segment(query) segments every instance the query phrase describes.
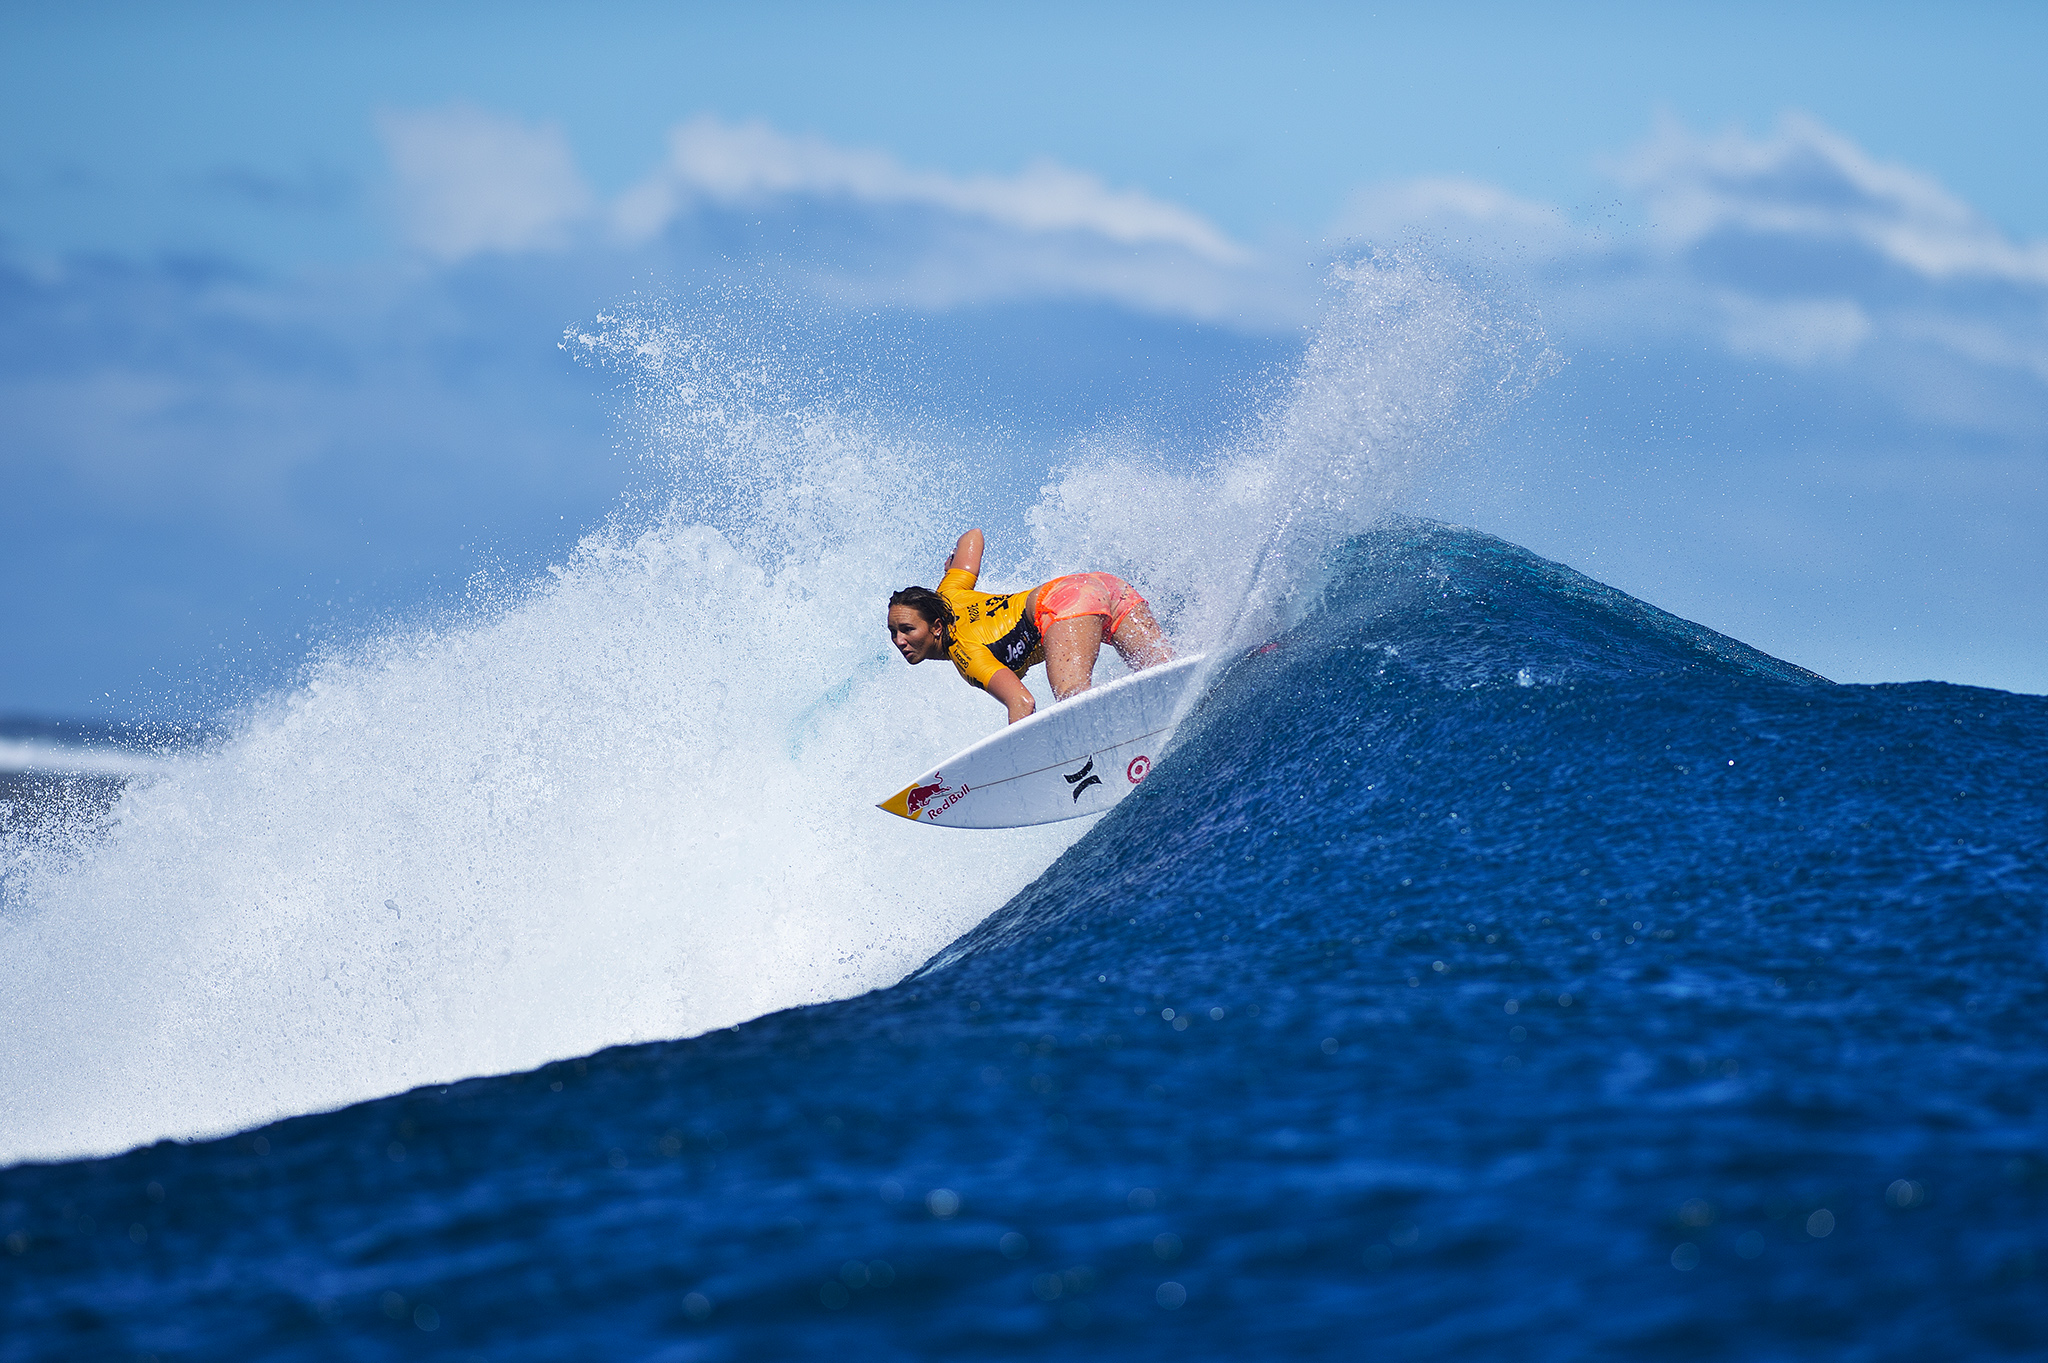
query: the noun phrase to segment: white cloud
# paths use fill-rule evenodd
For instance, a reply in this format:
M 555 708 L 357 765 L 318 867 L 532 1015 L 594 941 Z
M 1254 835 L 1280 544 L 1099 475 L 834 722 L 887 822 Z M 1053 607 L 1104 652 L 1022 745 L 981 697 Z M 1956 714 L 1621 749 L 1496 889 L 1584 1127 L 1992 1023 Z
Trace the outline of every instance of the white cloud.
M 1705 290 L 1730 350 L 1799 365 L 1842 361 L 1875 344 L 1889 344 L 1895 354 L 1932 348 L 1977 367 L 2017 371 L 2039 380 L 2048 368 L 2048 241 L 2017 242 L 1929 175 L 1879 159 L 1809 117 L 1791 113 L 1766 138 L 1735 131 L 1704 139 L 1666 119 L 1645 143 L 1614 166 L 1620 180 L 1644 198 L 1653 250 L 1636 268 L 1675 287 Z M 1909 361 L 1890 382 L 1925 383 Z
M 566 244 L 570 227 L 590 214 L 594 202 L 561 129 L 552 125 L 534 126 L 463 105 L 441 110 L 384 113 L 378 121 L 398 182 L 401 213 L 413 244 L 449 262 L 487 251 L 520 251 Z
M 730 253 L 756 251 L 787 281 L 860 306 L 893 303 L 931 310 L 1016 299 L 1097 298 L 1156 315 L 1192 317 L 1255 330 L 1287 329 L 1314 313 L 1314 287 L 1297 249 L 1254 254 L 1192 210 L 1045 160 L 1012 175 L 958 174 L 907 166 L 890 154 L 704 115 L 672 128 L 666 158 L 645 180 L 606 206 L 593 200 L 561 132 L 462 107 L 383 118 L 413 242 L 446 261 L 481 253 L 563 248 L 649 250 L 666 266 L 730 268 Z M 1974 366 L 2048 374 L 2048 242 L 2017 242 L 1925 173 L 1881 161 L 1812 119 L 1792 114 L 1763 138 L 1736 132 L 1703 138 L 1668 120 L 1611 168 L 1645 209 L 1641 231 L 1575 222 L 1567 212 L 1469 177 L 1439 176 L 1365 187 L 1350 197 L 1330 238 L 1388 243 L 1414 235 L 1447 252 L 1483 251 L 1491 268 L 1524 271 L 1549 315 L 1599 332 L 1710 339 L 1730 353 L 1802 367 L 1846 363 L 1875 350 L 1937 349 Z
M 1019 238 L 984 233 L 952 235 L 882 274 L 845 263 L 819 268 L 814 279 L 821 292 L 861 306 L 894 304 L 935 311 L 976 304 L 1031 299 L 1108 299 L 1142 313 L 1219 322 L 1254 331 L 1287 330 L 1314 314 L 1313 281 L 1190 260 L 1182 253 L 1112 248 L 1098 241 Z
M 1312 310 L 1309 282 L 1266 264 L 1195 212 L 1134 189 L 1112 189 L 1095 176 L 1041 159 L 1013 175 L 955 175 L 905 166 L 890 155 L 702 115 L 671 130 L 668 154 L 650 176 L 606 206 L 595 203 L 558 128 L 531 126 L 468 107 L 385 116 L 379 121 L 393 162 L 404 217 L 412 243 L 451 264 L 482 252 L 604 248 L 658 251 L 669 266 L 729 268 L 733 240 L 759 239 L 762 220 L 781 214 L 791 230 L 774 232 L 772 253 L 781 277 L 849 302 L 901 304 L 935 310 L 1000 300 L 1104 298 L 1140 311 L 1267 330 L 1298 325 Z
M 1770 236 L 1861 245 L 1884 259 L 1934 281 L 1971 277 L 2037 285 L 2048 284 L 2048 242 L 2016 243 L 1928 175 L 1872 157 L 1848 139 L 1804 115 L 1787 114 L 1772 135 L 1758 140 L 1738 131 L 1703 139 L 1667 118 L 1648 141 L 1614 167 L 1620 180 L 1644 195 L 1658 237 L 1680 248 L 1729 228 Z
M 2048 346 L 2037 334 L 2031 339 L 1997 324 L 1964 316 L 1923 312 L 1904 314 L 1892 321 L 1892 328 L 1904 338 L 1931 343 L 1980 366 L 2023 370 L 2048 385 Z
M 2048 241 L 2017 241 L 1927 174 L 1881 160 L 1807 116 L 1792 114 L 1763 138 L 1732 131 L 1710 139 L 1665 119 L 1641 145 L 1609 165 L 1617 180 L 1641 200 L 1642 227 L 1618 230 L 1575 223 L 1562 211 L 1477 180 L 1441 177 L 1365 187 L 1349 199 L 1334 234 L 1383 242 L 1418 233 L 1448 252 L 1480 254 L 1492 268 L 1522 268 L 1547 317 L 1607 342 L 1629 331 L 1666 340 L 1707 337 L 1732 354 L 1805 368 L 1876 358 L 1878 381 L 1897 389 L 1949 382 L 1919 361 L 1937 353 L 1973 369 L 2048 378 Z
M 1385 238 L 1420 229 L 1457 232 L 1472 231 L 1495 237 L 1510 237 L 1521 244 L 1561 248 L 1575 242 L 1578 235 L 1561 210 L 1517 196 L 1497 186 L 1465 177 L 1445 176 L 1373 185 L 1353 192 L 1332 229 L 1339 238 Z
M 1769 358 L 1802 367 L 1825 361 L 1839 361 L 1849 358 L 1875 331 L 1871 320 L 1863 308 L 1851 299 L 1800 300 L 1786 303 L 1769 302 L 1730 293 L 1720 299 L 1725 318 L 1724 339 L 1734 353 Z
M 655 234 L 698 199 L 725 206 L 751 204 L 782 197 L 807 196 L 874 205 L 930 208 L 1026 234 L 1079 233 L 1127 246 L 1177 248 L 1209 262 L 1237 265 L 1249 255 L 1199 214 L 1132 189 L 1111 189 L 1095 176 L 1042 159 L 1014 175 L 958 175 L 908 168 L 885 152 L 842 147 L 815 137 L 791 137 L 759 122 L 734 125 L 707 114 L 672 129 L 668 160 L 655 175 L 623 197 L 616 208 L 616 222 L 629 237 L 642 239 Z

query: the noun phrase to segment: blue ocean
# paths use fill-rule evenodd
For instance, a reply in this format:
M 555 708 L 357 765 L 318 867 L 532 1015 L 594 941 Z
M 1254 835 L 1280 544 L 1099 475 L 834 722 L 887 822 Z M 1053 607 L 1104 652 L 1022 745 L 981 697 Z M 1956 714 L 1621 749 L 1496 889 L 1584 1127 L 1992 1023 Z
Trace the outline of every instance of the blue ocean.
M 690 319 L 608 319 L 584 340 L 635 376 L 635 422 L 669 491 L 591 538 L 545 579 L 312 659 L 295 685 L 222 719 L 217 738 L 108 794 L 10 794 L 0 940 L 5 1102 L 0 1139 L 0 1360 L 776 1358 L 2035 1359 L 2048 1352 L 2048 699 L 1942 684 L 1838 685 L 1484 532 L 1402 511 L 1405 492 L 1542 367 L 1539 343 L 1425 270 L 1361 271 L 1299 362 L 1223 447 L 1185 464 L 1124 444 L 1078 452 L 1037 488 L 905 528 L 895 494 L 972 483 L 975 465 L 890 415 L 732 355 Z M 967 515 L 987 519 L 1016 580 L 1060 564 L 1126 571 L 1216 664 L 1202 698 L 1145 784 L 1099 820 L 1003 834 L 915 828 L 871 803 L 1001 718 L 983 696 L 887 656 L 878 600 L 936 563 Z M 762 619 L 802 622 L 807 648 L 760 636 Z

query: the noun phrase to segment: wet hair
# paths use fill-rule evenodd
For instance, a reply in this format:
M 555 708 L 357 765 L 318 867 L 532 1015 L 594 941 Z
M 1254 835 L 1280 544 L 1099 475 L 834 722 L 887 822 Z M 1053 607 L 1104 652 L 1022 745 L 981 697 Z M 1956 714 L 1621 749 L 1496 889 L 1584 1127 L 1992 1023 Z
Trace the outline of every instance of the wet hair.
M 940 624 L 949 638 L 958 621 L 951 607 L 939 593 L 921 586 L 910 586 L 894 592 L 889 599 L 889 606 L 907 606 L 922 616 L 928 625 Z

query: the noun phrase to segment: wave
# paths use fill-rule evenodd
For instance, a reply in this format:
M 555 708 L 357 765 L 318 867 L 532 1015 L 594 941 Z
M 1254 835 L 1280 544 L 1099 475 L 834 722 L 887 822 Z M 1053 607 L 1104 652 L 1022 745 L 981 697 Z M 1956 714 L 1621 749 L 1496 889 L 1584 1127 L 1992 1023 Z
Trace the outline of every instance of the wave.
M 74 1352 L 85 1321 L 141 1350 L 168 1319 L 232 1334 L 251 1358 L 389 1347 L 395 1322 L 493 1357 L 1035 1354 L 1111 1358 L 1351 1357 L 1362 1320 L 1395 1352 L 1435 1358 L 1714 1356 L 1927 1356 L 1966 1338 L 1984 1356 L 2033 1357 L 2047 1321 L 2033 1260 L 2043 1188 L 2039 754 L 2048 742 L 2048 700 L 1945 685 L 1838 686 L 1475 530 L 1389 517 L 1331 547 L 1290 624 L 1233 655 L 1146 781 L 988 917 L 895 987 L 521 1073 L 420 1090 L 206 1144 L 160 1144 L 105 1163 L 15 1167 L 0 1174 L 6 1248 L 33 1275 L 10 1320 L 31 1351 Z
M 1404 764 L 1442 789 L 1435 799 L 1401 796 L 1467 833 L 1495 796 L 1471 791 L 1465 762 L 1553 745 L 1545 735 L 1560 709 L 1597 712 L 1656 711 L 1690 687 L 1704 694 L 1736 680 L 1794 687 L 1833 686 L 1816 674 L 1671 614 L 1483 531 L 1392 515 L 1330 556 L 1327 581 L 1298 626 L 1228 669 L 1176 735 L 1165 789 L 1182 797 L 1168 804 L 1151 803 L 1147 827 L 1105 829 L 1101 836 L 1161 850 L 1161 857 L 1110 869 L 1086 842 L 1022 897 L 936 957 L 926 970 L 940 970 L 1072 913 L 1076 902 L 1150 897 L 1147 880 L 1198 866 L 1243 867 L 1255 881 L 1269 876 L 1272 833 L 1246 830 L 1356 823 L 1401 783 Z M 1355 784 L 1368 771 L 1383 773 L 1360 793 Z M 1502 780 L 1499 799 L 1513 795 L 1512 780 Z M 1074 892 L 1045 892 L 1047 880 Z
M 299 682 L 228 721 L 227 737 L 128 787 L 111 812 L 69 835 L 9 833 L 0 881 L 0 1082 L 14 1097 L 0 1121 L 0 1159 L 109 1151 L 164 1135 L 202 1135 L 464 1075 L 512 1070 L 618 1043 L 698 1033 L 789 1006 L 853 994 L 896 981 L 1024 887 L 1080 833 L 1073 826 L 945 839 L 873 813 L 876 792 L 992 727 L 992 706 L 934 668 L 906 675 L 886 649 L 878 605 L 895 586 L 930 578 L 959 528 L 998 509 L 974 491 L 971 459 L 885 401 L 820 378 L 819 341 L 782 307 L 723 296 L 623 309 L 565 337 L 565 346 L 627 385 L 626 436 L 643 444 L 649 483 L 540 582 L 479 591 L 464 610 L 312 659 Z M 1230 446 L 1172 466 L 1125 441 L 1071 450 L 1024 523 L 994 537 L 990 576 L 1021 581 L 1080 566 L 1123 572 L 1154 597 L 1178 638 L 1197 646 L 1268 626 L 1309 590 L 1325 550 L 1372 520 L 1546 362 L 1539 338 L 1425 264 L 1388 258 L 1339 272 L 1327 316 L 1295 377 Z

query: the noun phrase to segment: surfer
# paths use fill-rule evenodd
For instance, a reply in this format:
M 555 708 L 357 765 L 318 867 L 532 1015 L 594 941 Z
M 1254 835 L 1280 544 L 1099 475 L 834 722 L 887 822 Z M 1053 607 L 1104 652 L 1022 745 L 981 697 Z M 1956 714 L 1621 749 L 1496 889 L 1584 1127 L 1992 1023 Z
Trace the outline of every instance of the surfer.
M 961 535 L 936 591 L 916 585 L 891 594 L 887 620 L 892 643 L 911 666 L 945 654 L 969 684 L 983 689 L 1005 705 L 1011 724 L 1034 713 L 1037 702 L 1021 678 L 1029 668 L 1043 661 L 1055 699 L 1063 700 L 1088 689 L 1101 644 L 1107 640 L 1134 672 L 1172 659 L 1174 654 L 1144 598 L 1124 580 L 1104 572 L 1077 573 L 1055 578 L 1024 593 L 985 593 L 975 590 L 986 543 L 978 527 Z

